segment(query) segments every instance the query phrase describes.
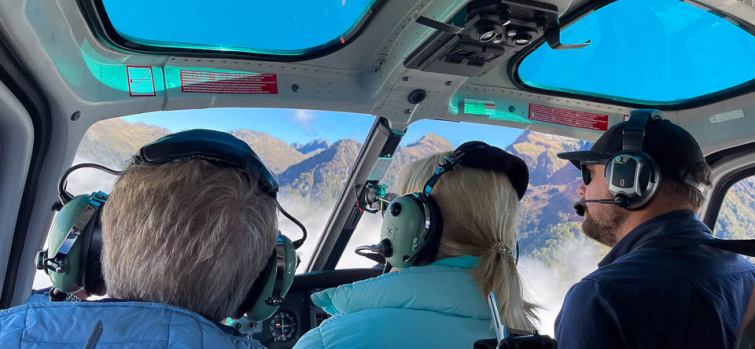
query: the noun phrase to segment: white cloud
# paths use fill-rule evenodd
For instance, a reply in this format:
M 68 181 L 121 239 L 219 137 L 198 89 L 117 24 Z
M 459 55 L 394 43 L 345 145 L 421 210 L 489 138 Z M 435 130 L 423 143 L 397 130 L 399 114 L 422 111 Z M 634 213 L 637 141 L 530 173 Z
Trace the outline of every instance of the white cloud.
M 107 173 L 97 169 L 88 168 L 84 168 L 74 171 L 68 178 L 67 190 L 75 196 L 85 194 L 90 194 L 97 191 L 102 191 L 109 194 L 112 189 L 117 176 Z M 95 160 L 80 156 L 76 156 L 74 160 L 74 165 L 82 163 L 89 163 L 102 164 L 102 161 Z M 122 168 L 115 167 L 104 164 L 106 166 L 115 170 L 121 170 Z
M 317 115 L 313 111 L 309 110 L 297 109 L 292 116 L 291 119 L 293 123 L 298 125 L 305 129 L 309 129 L 313 121 L 317 119 Z
M 540 320 L 539 332 L 554 337 L 554 321 L 560 310 L 567 291 L 584 277 L 596 269 L 602 253 L 597 246 L 584 238 L 580 237 L 566 241 L 563 245 L 556 247 L 554 252 L 555 260 L 551 267 L 536 259 L 524 257 L 520 261 L 518 269 L 523 280 L 525 293 L 531 301 L 541 306 L 536 312 Z

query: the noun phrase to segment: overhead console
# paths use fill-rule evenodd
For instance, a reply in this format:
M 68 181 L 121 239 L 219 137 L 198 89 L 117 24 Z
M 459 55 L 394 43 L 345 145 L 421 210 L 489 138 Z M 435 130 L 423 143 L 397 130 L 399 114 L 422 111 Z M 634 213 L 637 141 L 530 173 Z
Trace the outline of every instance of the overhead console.
M 505 56 L 510 56 L 543 36 L 552 49 L 578 49 L 586 46 L 589 42 L 573 45 L 560 44 L 560 30 L 557 6 L 536 1 L 514 0 L 474 0 L 452 18 L 449 24 L 422 16 L 416 11 L 413 17 L 417 23 L 436 29 L 436 33 L 406 59 L 405 64 L 407 68 L 439 73 L 471 77 L 480 75 L 502 61 Z

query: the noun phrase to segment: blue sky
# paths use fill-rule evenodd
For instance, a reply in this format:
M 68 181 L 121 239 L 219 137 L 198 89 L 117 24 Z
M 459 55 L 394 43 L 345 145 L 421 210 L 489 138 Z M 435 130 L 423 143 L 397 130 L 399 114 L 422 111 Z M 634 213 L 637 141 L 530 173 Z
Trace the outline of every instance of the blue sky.
M 235 50 L 250 49 L 255 52 L 265 52 L 269 50 L 285 51 L 290 54 L 329 43 L 339 44 L 340 39 L 348 38 L 348 34 L 372 6 L 375 0 L 298 0 L 276 1 L 218 0 L 208 7 L 208 2 L 200 0 L 163 0 L 159 1 L 145 0 L 104 0 L 103 4 L 110 20 L 116 30 L 122 35 L 136 41 L 153 44 L 157 42 L 200 45 Z
M 298 143 L 303 144 L 316 139 L 325 139 L 332 142 L 348 138 L 363 142 L 374 120 L 372 115 L 324 111 L 293 109 L 267 109 L 229 108 L 227 109 L 208 109 L 173 111 L 148 113 L 124 117 L 123 120 L 132 123 L 140 122 L 166 128 L 173 132 L 194 128 L 205 128 L 226 131 L 241 129 L 248 129 L 265 133 L 289 143 Z M 449 140 L 452 144 L 457 145 L 469 140 L 481 140 L 500 147 L 505 147 L 512 143 L 523 130 L 486 125 L 430 120 L 421 120 L 411 125 L 402 143 L 403 145 L 419 140 L 425 133 L 435 133 Z

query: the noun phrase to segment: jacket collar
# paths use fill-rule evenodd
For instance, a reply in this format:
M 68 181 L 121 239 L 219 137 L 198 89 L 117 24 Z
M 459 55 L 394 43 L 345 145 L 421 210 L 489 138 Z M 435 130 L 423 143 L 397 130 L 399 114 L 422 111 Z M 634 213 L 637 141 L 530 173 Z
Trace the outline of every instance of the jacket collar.
M 678 210 L 655 217 L 639 225 L 622 238 L 601 261 L 598 265 L 600 267 L 610 264 L 629 253 L 635 250 L 649 241 L 666 237 L 691 235 L 692 232 L 697 232 L 704 231 L 710 234 L 710 229 L 702 222 L 698 218 L 695 212 L 690 210 Z
M 479 262 L 479 258 L 474 256 L 464 255 L 466 256 L 451 257 L 438 260 L 429 265 L 438 265 L 443 266 L 456 267 L 466 269 L 471 269 L 475 267 Z
M 363 310 L 379 308 L 401 308 L 436 312 L 447 315 L 489 320 L 490 313 L 478 287 L 477 282 L 469 270 L 478 264 L 479 258 L 471 256 L 462 256 L 443 259 L 426 266 L 408 268 L 400 271 L 388 273 L 377 277 L 325 290 L 312 295 L 312 301 L 327 312 L 333 315 L 354 313 Z

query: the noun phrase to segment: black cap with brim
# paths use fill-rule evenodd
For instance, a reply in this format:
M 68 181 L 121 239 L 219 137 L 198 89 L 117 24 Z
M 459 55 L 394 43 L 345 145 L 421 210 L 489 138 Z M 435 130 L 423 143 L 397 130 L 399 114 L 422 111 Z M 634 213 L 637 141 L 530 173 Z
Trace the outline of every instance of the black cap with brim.
M 520 201 L 522 199 L 527 189 L 529 180 L 529 172 L 525 161 L 520 158 L 497 147 L 489 145 L 480 141 L 470 141 L 461 145 L 456 149 L 455 153 L 466 153 L 459 161 L 459 163 L 466 166 L 489 170 L 505 174 L 509 179 Z
M 664 175 L 689 184 L 691 167 L 700 162 L 704 163 L 705 159 L 699 146 L 694 137 L 681 127 L 667 120 L 653 120 L 647 122 L 643 139 L 642 150 L 657 163 Z M 583 164 L 587 165 L 594 164 L 603 165 L 616 154 L 623 151 L 624 141 L 623 129 L 630 123 L 628 121 L 616 124 L 607 130 L 595 143 L 589 151 L 582 151 L 559 153 L 558 157 L 569 161 L 578 168 Z
M 574 152 L 569 152 L 556 154 L 559 158 L 570 161 L 573 165 L 579 169 L 581 168 L 581 164 L 604 164 L 610 157 L 606 157 L 606 155 L 590 151 L 578 151 Z

